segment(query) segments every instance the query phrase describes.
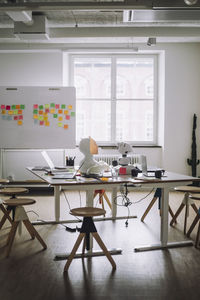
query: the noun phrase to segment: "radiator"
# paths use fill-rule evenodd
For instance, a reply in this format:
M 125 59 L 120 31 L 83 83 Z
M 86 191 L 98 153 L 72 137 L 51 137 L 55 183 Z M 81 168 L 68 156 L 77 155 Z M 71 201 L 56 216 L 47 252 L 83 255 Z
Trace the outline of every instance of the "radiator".
M 94 155 L 94 159 L 98 161 L 105 161 L 108 165 L 112 165 L 112 161 L 114 160 L 117 160 L 117 162 L 119 158 L 122 157 L 119 153 L 119 155 L 107 154 L 97 154 L 99 155 Z M 134 155 L 129 155 L 127 156 L 131 158 L 131 162 L 129 163 L 133 164 L 137 164 L 140 163 L 140 156 L 142 155 L 136 154 Z

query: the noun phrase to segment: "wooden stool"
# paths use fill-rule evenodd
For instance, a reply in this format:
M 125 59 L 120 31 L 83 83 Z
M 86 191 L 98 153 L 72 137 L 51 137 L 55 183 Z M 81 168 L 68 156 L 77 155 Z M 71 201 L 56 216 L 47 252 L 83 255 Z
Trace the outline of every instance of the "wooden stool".
M 67 271 L 77 251 L 80 244 L 84 237 L 83 249 L 82 247 L 82 252 L 84 255 L 85 247 L 88 251 L 90 248 L 90 233 L 91 233 L 110 262 L 114 270 L 115 268 L 116 270 L 116 265 L 112 257 L 98 234 L 92 218 L 92 217 L 97 216 L 103 215 L 107 212 L 104 210 L 99 208 L 87 207 L 83 207 L 81 208 L 77 208 L 70 210 L 70 214 L 83 217 L 83 221 L 82 226 L 80 230 L 80 233 L 70 254 L 64 268 L 64 272 Z
M 93 200 L 97 195 L 98 193 L 99 197 L 99 203 L 102 205 L 102 209 L 104 209 L 104 199 L 105 199 L 107 203 L 111 210 L 112 208 L 112 207 L 108 197 L 107 194 L 106 194 L 104 189 L 100 189 L 102 190 L 95 190 Z
M 156 190 L 153 198 L 145 211 L 142 217 L 141 216 L 141 221 L 143 222 L 145 218 L 156 201 L 157 199 L 159 200 L 158 209 L 160 210 L 161 193 L 161 188 L 157 188 Z M 173 219 L 174 215 L 173 212 L 170 206 L 169 207 L 169 212 Z
M 9 215 L 8 211 L 6 209 L 3 204 L 3 202 L 0 198 L 0 208 L 3 213 L 3 215 L 2 219 L 0 223 L 0 230 L 7 219 L 12 225 L 12 220 Z M 0 186 L 9 182 L 9 180 L 5 179 L 0 179 Z M 1 192 L 1 188 L 0 190 Z
M 28 192 L 28 189 L 24 188 L 2 188 L 4 189 L 0 189 L 0 195 L 12 196 L 10 197 L 16 199 L 16 195 L 21 195 Z M 10 216 L 10 213 L 12 209 L 9 207 L 5 208 L 3 205 L 3 201 L 1 199 L 0 202 L 0 208 L 3 212 L 3 216 L 0 222 L 0 230 L 6 221 L 7 219 L 12 225 L 12 220 Z
M 21 221 L 23 222 L 32 239 L 36 237 L 43 247 L 45 250 L 47 247 L 43 240 L 31 223 L 24 209 L 23 205 L 30 205 L 35 203 L 36 201 L 32 199 L 27 198 L 21 199 L 23 198 L 10 198 L 12 199 L 5 200 L 3 201 L 4 205 L 7 205 L 11 211 L 12 210 L 14 214 L 12 222 L 12 226 L 8 237 L 7 243 L 8 247 L 6 256 L 9 257 L 9 256 L 14 239 L 16 232 L 17 228 Z
M 184 234 L 186 234 L 187 222 L 187 218 L 189 214 L 189 204 L 193 208 L 196 213 L 198 213 L 198 209 L 194 202 L 189 196 L 192 193 L 200 193 L 200 189 L 199 187 L 191 186 L 180 186 L 175 188 L 175 190 L 179 192 L 183 192 L 184 193 L 184 197 L 178 209 L 175 214 L 170 223 L 171 226 L 174 226 L 173 225 L 177 219 L 177 218 L 185 206 L 185 210 L 184 227 Z
M 199 225 L 198 227 L 196 239 L 195 243 L 195 247 L 197 248 L 199 247 L 200 239 L 200 206 L 199 208 L 195 218 L 194 219 L 187 233 L 187 237 L 190 237 L 190 235 L 193 230 L 198 222 L 199 220 Z M 197 195 L 190 195 L 189 198 L 191 199 L 200 201 L 200 194 L 199 196 Z

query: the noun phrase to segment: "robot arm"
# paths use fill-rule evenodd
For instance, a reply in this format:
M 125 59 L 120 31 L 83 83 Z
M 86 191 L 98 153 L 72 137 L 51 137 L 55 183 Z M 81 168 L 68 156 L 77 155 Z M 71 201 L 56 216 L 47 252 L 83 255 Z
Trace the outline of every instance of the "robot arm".
M 127 157 L 127 154 L 131 152 L 132 152 L 132 148 L 130 144 L 122 142 L 120 143 L 118 143 L 118 150 L 122 155 L 121 159 L 120 157 L 119 160 L 119 164 L 123 166 L 125 166 L 129 164 L 130 164 L 130 157 Z

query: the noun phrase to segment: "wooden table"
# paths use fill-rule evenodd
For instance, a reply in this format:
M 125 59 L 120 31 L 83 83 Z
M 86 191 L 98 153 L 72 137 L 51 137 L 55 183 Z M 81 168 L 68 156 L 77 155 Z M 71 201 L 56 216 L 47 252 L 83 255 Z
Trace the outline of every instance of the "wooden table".
M 42 171 L 33 171 L 32 168 L 26 168 L 31 172 L 42 179 L 50 185 L 54 187 L 55 205 L 55 217 L 58 222 L 60 215 L 60 190 L 63 186 L 67 189 L 82 189 L 86 190 L 87 194 L 86 206 L 93 206 L 93 194 L 95 189 L 101 189 L 112 188 L 112 216 L 115 220 L 117 211 L 116 206 L 114 200 L 117 194 L 117 190 L 121 184 L 125 184 L 139 186 L 146 186 L 151 188 L 153 187 L 162 189 L 161 206 L 162 208 L 160 234 L 160 243 L 153 245 L 143 246 L 139 247 L 135 247 L 134 251 L 144 251 L 157 249 L 161 249 L 184 246 L 191 245 L 194 243 L 191 241 L 186 241 L 170 243 L 168 241 L 168 217 L 169 195 L 169 190 L 177 186 L 182 185 L 186 185 L 191 184 L 195 181 L 199 181 L 199 179 L 194 177 L 184 175 L 170 172 L 165 172 L 165 176 L 160 179 L 148 177 L 144 177 L 143 175 L 139 175 L 136 179 L 127 175 L 123 175 L 118 177 L 114 179 L 110 178 L 106 181 L 95 180 L 89 181 L 77 176 L 75 181 L 52 179 L 52 176 L 47 175 Z

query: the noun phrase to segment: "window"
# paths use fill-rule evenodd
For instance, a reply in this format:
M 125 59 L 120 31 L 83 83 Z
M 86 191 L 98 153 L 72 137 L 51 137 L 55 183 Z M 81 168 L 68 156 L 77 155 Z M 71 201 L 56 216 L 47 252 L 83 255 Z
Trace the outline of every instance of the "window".
M 121 141 L 125 141 L 134 144 L 132 145 L 156 144 L 156 140 L 157 134 L 156 130 L 157 110 L 157 55 L 106 55 L 84 55 L 71 55 L 70 58 L 71 65 L 70 74 L 72 74 L 70 84 L 76 86 L 77 108 L 77 124 L 76 128 L 77 142 L 83 137 L 91 136 L 100 144 L 106 145 L 113 144 Z

